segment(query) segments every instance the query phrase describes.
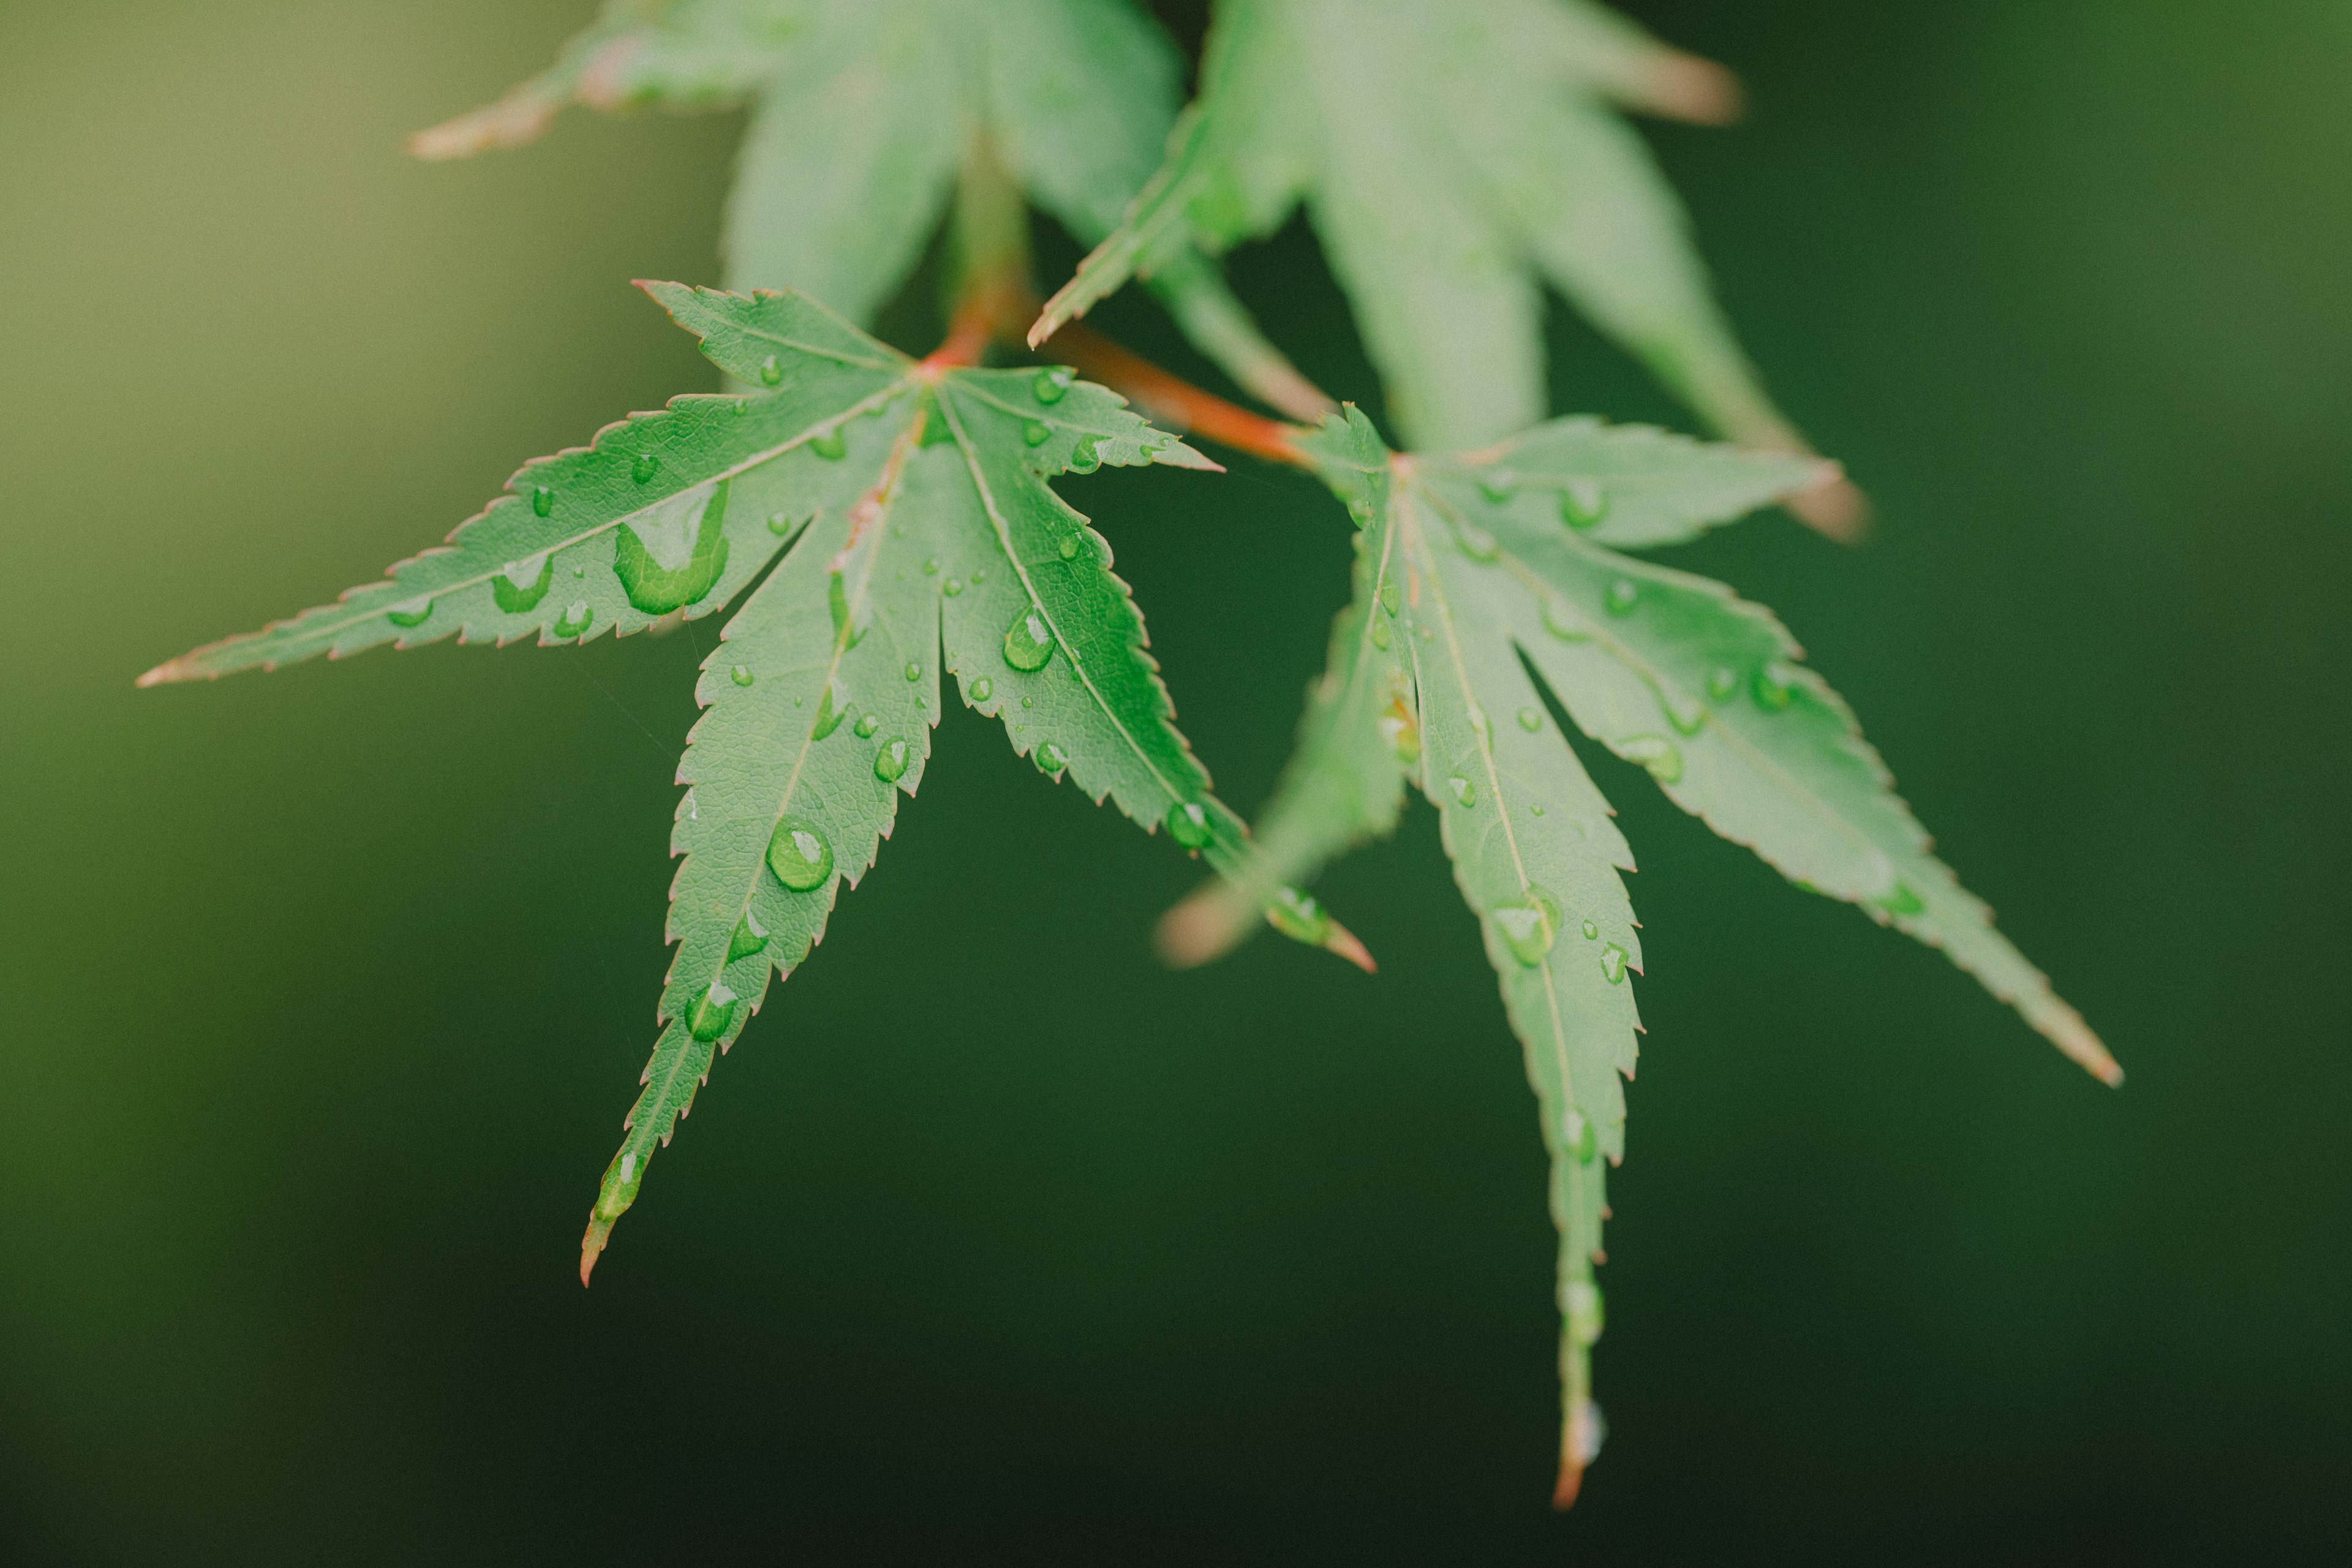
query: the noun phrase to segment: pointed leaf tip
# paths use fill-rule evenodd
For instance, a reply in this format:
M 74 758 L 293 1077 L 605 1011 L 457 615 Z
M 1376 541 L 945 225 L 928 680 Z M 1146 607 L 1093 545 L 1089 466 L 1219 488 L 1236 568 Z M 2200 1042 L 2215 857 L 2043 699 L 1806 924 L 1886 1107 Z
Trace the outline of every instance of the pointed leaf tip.
M 590 1287 L 593 1270 L 607 1242 L 612 1229 L 612 1221 L 593 1216 L 583 1240 L 579 1273 L 583 1288 Z

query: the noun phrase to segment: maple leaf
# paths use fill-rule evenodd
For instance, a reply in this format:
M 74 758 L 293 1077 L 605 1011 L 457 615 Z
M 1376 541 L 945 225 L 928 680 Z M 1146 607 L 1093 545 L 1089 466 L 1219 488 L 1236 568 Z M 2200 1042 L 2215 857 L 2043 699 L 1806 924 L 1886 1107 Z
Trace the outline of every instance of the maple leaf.
M 1163 164 L 1128 216 L 1048 305 L 1030 335 L 1034 346 L 1135 276 L 1272 232 L 1303 202 L 1349 298 L 1398 426 L 1414 448 L 1459 450 L 1532 426 L 1545 411 L 1538 279 L 1556 286 L 1719 431 L 1752 447 L 1801 451 L 1803 441 L 1770 404 L 1714 300 L 1679 205 L 1640 138 L 1612 111 L 1611 101 L 1698 119 L 1725 119 L 1737 109 L 1737 88 L 1721 69 L 1659 44 L 1612 12 L 1575 0 L 1221 0 L 1202 63 L 1201 97 L 1179 121 Z
M 450 159 L 531 142 L 571 103 L 615 111 L 651 105 L 692 111 L 752 105 L 721 238 L 729 288 L 801 288 L 863 324 L 901 287 L 935 230 L 958 174 L 980 157 L 999 163 L 1033 201 L 1088 246 L 1105 237 L 1155 166 L 1175 113 L 1183 65 L 1164 32 L 1129 0 L 610 0 L 597 22 L 565 46 L 555 65 L 492 104 L 416 135 L 411 149 L 426 159 Z M 1154 290 L 1193 341 L 1253 392 L 1297 416 L 1317 418 L 1331 406 L 1261 334 L 1214 265 L 1195 254 L 1171 254 L 1153 280 Z
M 329 605 L 172 660 L 141 678 L 145 686 L 434 640 L 572 643 L 714 613 L 766 573 L 723 630 L 696 688 L 703 713 L 682 760 L 668 940 L 678 945 L 659 1005 L 662 1027 L 621 1148 L 604 1179 L 583 1249 L 583 1279 L 711 1067 L 761 1005 L 772 972 L 791 972 L 820 938 L 841 884 L 861 878 L 926 763 L 944 668 L 970 707 L 1002 721 L 1016 752 L 1232 876 L 1249 879 L 1254 850 L 1181 734 L 1127 585 L 1112 573 L 1110 548 L 1046 481 L 1110 465 L 1217 466 L 1127 409 L 1123 399 L 1062 369 L 981 370 L 909 360 L 796 292 L 741 296 L 656 282 L 643 285 L 725 372 L 760 394 L 687 396 L 602 430 L 592 446 L 527 464 L 493 504 L 435 549 Z M 1268 914 L 1288 934 L 1363 963 L 1360 946 L 1307 897 L 1277 889 Z
M 1538 679 L 1586 734 L 1645 769 L 1674 801 L 1804 887 L 1848 901 L 1946 953 L 2083 1066 L 2112 1084 L 2121 1074 L 2106 1050 L 1937 859 L 1842 700 L 1810 669 L 1779 622 L 1718 584 L 1634 559 L 1610 547 L 1668 544 L 1822 481 L 1824 464 L 1790 456 L 1737 451 L 1654 431 L 1562 419 L 1468 458 L 1394 455 L 1353 407 L 1297 442 L 1358 523 L 1352 602 L 1337 619 L 1327 672 L 1311 693 L 1299 748 L 1259 822 L 1257 858 L 1171 912 L 1162 942 L 1179 961 L 1201 962 L 1239 938 L 1241 913 L 1276 882 L 1301 881 L 1352 843 L 1393 827 L 1410 780 L 1434 804 L 1464 898 L 1479 919 L 1538 1099 L 1559 1231 L 1564 1419 L 1559 1501 L 1571 1501 L 1601 1435 L 1588 1364 L 1602 1310 L 1593 1274 L 1604 1207 L 1601 1157 L 1619 1162 L 1638 1022 L 1628 978 L 1643 963 L 1621 872 L 1633 865 L 1609 806 L 1554 722 Z

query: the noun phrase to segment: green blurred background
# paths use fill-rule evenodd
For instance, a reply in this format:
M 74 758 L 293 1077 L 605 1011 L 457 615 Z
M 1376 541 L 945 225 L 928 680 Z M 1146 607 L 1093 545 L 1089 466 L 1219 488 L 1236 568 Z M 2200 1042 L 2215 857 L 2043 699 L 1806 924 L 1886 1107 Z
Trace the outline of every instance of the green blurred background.
M 1642 857 L 1648 1036 L 1609 1242 L 1608 1449 L 1570 1516 L 1546 1509 L 1558 1418 L 1543 1163 L 1515 1045 L 1423 810 L 1324 887 L 1385 962 L 1377 980 L 1270 940 L 1203 973 L 1157 968 L 1146 935 L 1192 868 L 952 714 L 927 788 L 823 947 L 725 1062 L 586 1293 L 573 1249 L 653 1032 L 675 764 L 709 628 L 568 653 L 436 649 L 140 693 L 147 665 L 364 581 L 471 513 L 518 464 L 713 376 L 628 278 L 709 279 L 736 119 L 567 120 L 540 148 L 448 168 L 407 162 L 403 134 L 496 94 L 587 16 L 586 0 L 9 1 L 0 8 L 0 444 L 9 575 L 0 951 L 0 1556 L 26 1563 L 701 1561 L 1118 1563 L 2313 1560 L 2352 1552 L 2352 1011 L 2344 680 L 2352 665 L 2352 9 L 2330 0 L 1650 1 L 1643 20 L 1745 73 L 1755 111 L 1737 131 L 1655 130 L 1736 319 L 1787 406 L 1876 497 L 1878 537 L 1843 552 L 1776 514 L 1673 556 L 1780 608 L 1862 714 L 1950 859 L 2126 1060 L 2128 1088 L 2098 1089 L 1946 963 L 1713 841 L 1626 766 L 1596 760 Z M 1345 526 L 1302 478 L 1238 462 L 1232 478 L 1111 473 L 1070 483 L 1138 588 L 1192 736 L 1245 810 L 1268 791 L 1344 585 Z M 1297 230 L 1237 259 L 1238 283 L 1311 372 L 1351 396 L 1373 392 L 1310 239 Z M 1558 405 L 1680 423 L 1636 370 L 1556 310 Z M 1193 366 L 1147 305 L 1122 299 L 1105 319 L 1141 348 Z

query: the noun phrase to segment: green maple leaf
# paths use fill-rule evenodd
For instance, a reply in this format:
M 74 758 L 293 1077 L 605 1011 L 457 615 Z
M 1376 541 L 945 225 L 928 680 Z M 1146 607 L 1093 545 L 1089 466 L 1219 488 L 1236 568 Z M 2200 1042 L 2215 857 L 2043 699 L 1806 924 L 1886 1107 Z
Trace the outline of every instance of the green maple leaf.
M 1717 429 L 1749 446 L 1801 450 L 1802 441 L 1769 403 L 1713 299 L 1677 202 L 1639 137 L 1612 112 L 1612 102 L 1721 119 L 1737 98 L 1720 69 L 1664 47 L 1607 10 L 1572 0 L 1221 0 L 1202 65 L 1201 97 L 1181 120 L 1163 164 L 1126 220 L 1048 305 L 1031 338 L 1036 343 L 1139 273 L 1148 278 L 1198 248 L 1213 255 L 1273 230 L 1303 201 L 1351 302 L 1399 427 L 1415 447 L 1454 450 L 1499 439 L 1544 416 L 1538 278 L 1557 287 Z
M 1240 935 L 1237 916 L 1278 880 L 1303 879 L 1353 842 L 1393 827 L 1409 779 L 1436 805 L 1462 893 L 1479 919 L 1538 1099 L 1560 1239 L 1564 1501 L 1599 1441 L 1588 1366 L 1601 1300 L 1592 1277 L 1603 1209 L 1601 1158 L 1622 1158 L 1624 1104 L 1620 1075 L 1632 1073 L 1638 1025 L 1628 976 L 1642 968 L 1633 916 L 1619 873 L 1633 864 L 1611 810 L 1549 716 L 1537 678 L 1587 734 L 1647 771 L 1676 803 L 1806 888 L 1844 900 L 1946 953 L 2081 1064 L 2111 1083 L 2121 1075 L 2103 1046 L 1938 860 L 1843 701 L 1811 670 L 1778 621 L 1718 584 L 1625 556 L 1611 547 L 1670 543 L 1820 481 L 1824 464 L 1572 418 L 1466 458 L 1394 455 L 1352 407 L 1299 444 L 1359 523 L 1352 602 L 1336 622 L 1328 671 L 1311 695 L 1300 746 L 1259 824 L 1259 856 L 1236 879 L 1210 887 L 1173 912 L 1163 935 L 1180 960 L 1208 958 Z
M 1154 168 L 1175 115 L 1183 64 L 1165 34 L 1129 0 L 609 0 L 597 22 L 565 46 L 556 64 L 489 106 L 419 134 L 411 144 L 419 156 L 442 160 L 531 142 L 572 102 L 614 111 L 651 105 L 694 111 L 752 104 L 722 239 L 728 287 L 740 290 L 795 285 L 863 323 L 904 283 L 935 230 L 958 173 L 977 156 L 1000 162 L 1017 185 L 1086 245 L 1102 240 Z M 1328 405 L 1265 340 L 1213 264 L 1188 253 L 1169 258 L 1153 286 L 1190 336 L 1246 385 L 1283 407 L 1312 418 Z
M 940 671 L 953 672 L 968 706 L 1002 720 L 1016 751 L 1234 877 L 1253 878 L 1251 847 L 1179 731 L 1126 584 L 1112 573 L 1108 545 L 1048 487 L 1053 475 L 1151 463 L 1213 470 L 1216 466 L 1068 371 L 954 369 L 907 359 L 802 294 L 740 296 L 661 283 L 644 285 L 727 374 L 764 393 L 687 396 L 602 430 L 592 446 L 528 464 L 487 510 L 379 582 L 258 632 L 199 649 L 142 676 L 142 686 L 436 640 L 569 643 L 714 613 L 766 573 L 725 628 L 696 689 L 705 711 L 682 759 L 669 939 L 679 945 L 660 1001 L 661 1031 L 620 1152 L 604 1177 L 583 1249 L 583 1279 L 711 1065 L 761 1005 L 771 973 L 797 967 L 821 935 L 839 888 L 871 867 L 902 793 L 917 789 L 940 712 Z M 1287 933 L 1361 960 L 1352 938 L 1303 896 L 1284 891 L 1270 912 Z

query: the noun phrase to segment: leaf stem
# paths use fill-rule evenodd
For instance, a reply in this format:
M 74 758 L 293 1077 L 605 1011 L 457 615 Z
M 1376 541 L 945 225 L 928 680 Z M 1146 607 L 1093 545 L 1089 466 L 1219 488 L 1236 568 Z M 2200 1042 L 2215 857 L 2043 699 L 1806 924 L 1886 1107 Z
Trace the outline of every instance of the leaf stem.
M 1310 432 L 1304 426 L 1284 423 L 1250 411 L 1190 384 L 1082 323 L 1071 323 L 1057 333 L 1054 342 L 1079 373 L 1129 397 L 1157 422 L 1172 427 L 1178 434 L 1195 434 L 1266 460 L 1304 468 L 1312 466 L 1293 443 Z

